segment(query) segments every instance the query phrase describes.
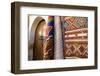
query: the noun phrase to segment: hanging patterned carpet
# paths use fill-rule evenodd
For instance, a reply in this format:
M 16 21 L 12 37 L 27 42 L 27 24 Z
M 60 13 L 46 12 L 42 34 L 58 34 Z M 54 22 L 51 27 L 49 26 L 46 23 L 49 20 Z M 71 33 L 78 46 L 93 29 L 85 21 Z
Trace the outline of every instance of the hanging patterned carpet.
M 65 20 L 64 27 L 64 49 L 65 55 L 64 53 L 66 59 L 67 58 L 71 58 L 69 57 L 75 58 L 73 57 L 83 58 L 87 58 L 88 56 L 88 32 L 87 27 L 88 29 L 88 25 L 87 21 L 88 21 L 86 17 L 65 17 L 64 20 Z

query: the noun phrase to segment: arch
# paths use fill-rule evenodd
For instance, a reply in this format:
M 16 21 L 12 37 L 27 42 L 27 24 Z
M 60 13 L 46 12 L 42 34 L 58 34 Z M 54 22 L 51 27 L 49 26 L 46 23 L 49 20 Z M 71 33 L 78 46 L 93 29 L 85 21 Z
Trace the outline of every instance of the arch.
M 34 42 L 34 38 L 36 29 L 40 21 L 45 20 L 43 18 L 39 16 L 40 17 L 35 17 L 37 18 L 33 21 L 32 26 L 30 32 L 30 36 L 29 40 L 32 45 Z
M 32 24 L 31 29 L 29 32 L 30 33 L 29 37 L 30 35 L 28 45 L 28 60 L 33 60 L 33 47 L 35 39 L 36 29 L 38 28 L 39 24 L 41 21 L 45 21 L 46 24 L 46 21 L 44 20 L 45 19 L 39 16 L 37 17 L 36 17 Z

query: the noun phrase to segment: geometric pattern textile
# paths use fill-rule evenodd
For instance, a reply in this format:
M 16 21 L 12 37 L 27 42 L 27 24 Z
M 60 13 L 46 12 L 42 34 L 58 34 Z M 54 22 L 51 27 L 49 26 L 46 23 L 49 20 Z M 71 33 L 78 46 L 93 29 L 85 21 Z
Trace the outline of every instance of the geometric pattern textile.
M 78 29 L 85 28 L 89 27 L 88 26 L 87 27 L 88 21 L 87 17 L 66 17 L 68 16 L 64 17 L 64 27 L 67 27 L 65 28 L 68 32 L 68 30 L 73 30 Z
M 88 44 L 84 42 L 76 42 L 72 43 L 68 42 L 66 45 L 65 50 L 65 57 L 64 55 L 65 58 L 74 57 L 83 58 L 87 58 L 88 56 L 88 50 L 87 52 L 88 48 L 87 46 Z
M 63 18 L 64 20 L 64 24 L 63 22 L 64 26 L 63 24 L 64 28 L 64 35 L 63 33 L 64 37 L 64 57 L 67 58 L 88 58 L 88 18 L 86 17 L 73 17 L 67 16 Z

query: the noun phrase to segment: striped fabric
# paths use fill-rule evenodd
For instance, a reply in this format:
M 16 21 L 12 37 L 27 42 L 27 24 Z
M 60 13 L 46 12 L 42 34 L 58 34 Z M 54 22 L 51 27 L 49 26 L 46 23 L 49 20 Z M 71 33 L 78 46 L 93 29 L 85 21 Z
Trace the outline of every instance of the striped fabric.
M 53 56 L 54 52 L 54 47 L 53 49 L 54 45 L 53 47 L 54 37 L 53 39 L 54 35 L 54 16 L 48 16 L 48 22 L 46 32 L 47 35 L 45 36 L 47 36 L 45 41 L 44 44 L 44 54 L 43 52 L 44 56 L 44 59 L 53 59 L 54 57 L 53 58 L 54 54 Z

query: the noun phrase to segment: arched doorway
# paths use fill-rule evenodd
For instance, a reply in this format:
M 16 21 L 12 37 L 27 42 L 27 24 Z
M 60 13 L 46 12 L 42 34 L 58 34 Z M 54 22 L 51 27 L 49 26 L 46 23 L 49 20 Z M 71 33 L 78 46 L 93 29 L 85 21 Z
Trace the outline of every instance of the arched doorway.
M 43 40 L 44 42 L 43 38 L 46 36 L 44 36 L 46 33 L 46 23 L 45 19 L 39 16 L 37 16 L 37 17 L 33 19 L 33 22 L 30 30 L 29 31 L 29 35 L 28 48 L 28 60 L 43 60 L 43 51 L 44 49 L 43 48 L 43 43 L 44 45 Z
M 38 24 L 38 25 L 35 32 L 35 37 L 33 47 L 33 60 L 43 60 L 43 56 L 44 44 L 44 39 L 46 31 L 45 26 L 46 28 L 46 23 L 44 19 L 42 19 Z

